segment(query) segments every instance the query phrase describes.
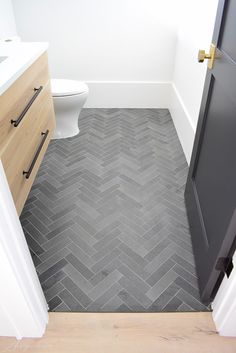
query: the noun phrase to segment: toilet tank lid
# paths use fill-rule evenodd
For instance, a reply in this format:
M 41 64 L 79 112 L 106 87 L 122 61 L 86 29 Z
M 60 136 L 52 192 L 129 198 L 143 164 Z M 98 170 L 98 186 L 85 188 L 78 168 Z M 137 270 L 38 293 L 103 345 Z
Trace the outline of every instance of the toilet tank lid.
M 52 96 L 56 97 L 60 96 L 64 96 L 75 95 L 83 93 L 88 92 L 88 86 L 83 82 L 74 80 L 60 79 L 51 79 L 51 86 Z

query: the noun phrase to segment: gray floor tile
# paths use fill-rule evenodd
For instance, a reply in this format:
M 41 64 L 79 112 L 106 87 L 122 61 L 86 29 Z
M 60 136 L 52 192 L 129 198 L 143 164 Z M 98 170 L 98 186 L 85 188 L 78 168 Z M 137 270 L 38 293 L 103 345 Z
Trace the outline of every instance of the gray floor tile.
M 67 256 L 70 252 L 70 250 L 65 247 L 62 248 L 62 249 L 57 252 L 45 261 L 39 265 L 37 267 L 37 271 L 40 275 L 42 273 L 51 267 L 63 258 Z
M 131 310 L 135 312 L 146 312 L 146 308 L 130 294 L 130 293 L 123 289 L 123 290 L 120 291 L 118 295 L 121 300 L 122 298 L 123 303 L 129 307 L 130 309 Z
M 63 258 L 60 260 L 55 264 L 39 275 L 39 279 L 41 282 L 42 283 L 46 281 L 47 279 L 55 274 L 65 267 L 68 262 Z
M 149 307 L 150 306 L 152 302 L 142 290 L 142 289 L 138 287 L 126 277 L 122 277 L 119 281 L 119 282 L 125 290 L 133 296 L 141 305 L 145 307 Z
M 64 289 L 63 291 L 58 294 L 60 295 L 58 295 L 62 302 L 63 301 L 69 307 L 70 311 L 75 312 L 82 312 L 86 310 L 84 308 L 76 299 L 68 290 Z
M 92 301 L 74 282 L 69 278 L 69 277 L 65 277 L 61 282 L 64 286 L 78 301 L 85 309 Z
M 89 278 L 93 277 L 94 273 L 85 265 L 75 256 L 71 253 L 70 254 L 66 256 L 66 258 L 67 262 L 71 263 L 71 265 L 75 267 L 75 269 L 81 273 L 86 279 L 91 279 Z
M 42 288 L 44 292 L 45 292 L 55 285 L 55 284 L 60 282 L 66 275 L 66 273 L 63 273 L 65 272 L 61 270 L 53 275 L 49 278 L 43 283 L 41 281 Z M 65 266 L 63 269 L 64 270 Z
M 61 282 L 56 282 L 54 286 L 52 286 L 49 290 L 45 292 L 45 296 L 47 301 L 48 302 L 64 289 L 63 284 L 62 286 Z
M 166 260 L 157 270 L 146 280 L 147 282 L 150 286 L 154 286 L 170 269 L 174 267 L 175 263 L 173 260 L 169 259 Z
M 54 311 L 62 302 L 61 298 L 60 298 L 57 296 L 55 296 L 55 297 L 48 301 L 48 304 L 50 311 Z
M 113 312 L 117 310 L 123 303 L 123 302 L 119 296 L 115 295 L 115 296 L 109 299 L 106 303 L 106 304 L 101 307 L 101 311 L 106 312 Z
M 173 296 L 175 297 L 172 297 L 170 301 L 162 308 L 162 311 L 167 312 L 174 312 L 178 311 L 179 307 L 181 306 L 182 302 L 177 296 Z
M 93 287 L 91 283 L 78 271 L 69 263 L 63 268 L 63 272 L 69 277 L 86 293 L 88 293 Z
M 171 283 L 158 297 L 152 304 L 149 308 L 150 311 L 155 312 L 159 312 L 163 310 L 163 308 L 165 308 L 167 307 L 166 311 L 168 311 L 168 307 L 167 306 L 174 297 L 175 299 L 176 294 L 179 292 L 180 288 L 175 283 L 171 282 Z
M 200 301 L 196 274 L 183 194 L 188 167 L 168 110 L 164 109 L 84 109 L 79 117 L 80 134 L 72 138 L 51 141 L 21 216 L 21 221 L 37 272 L 51 311 L 103 311 L 127 312 L 209 310 Z
M 173 270 L 168 270 L 170 271 L 166 272 L 162 278 L 147 292 L 147 296 L 153 301 L 155 301 L 166 289 L 169 285 L 175 281 L 178 276 Z
M 116 283 L 112 285 L 109 289 L 94 301 L 87 307 L 87 311 L 89 312 L 93 312 L 100 311 L 103 306 L 111 299 L 109 298 L 113 298 L 113 296 L 117 295 L 117 294 L 122 288 L 120 284 L 116 282 Z
M 104 278 L 97 284 L 95 286 L 88 294 L 91 299 L 94 300 L 95 300 L 104 293 L 105 293 L 106 290 L 115 283 L 118 282 L 122 275 L 118 270 L 116 270 L 114 271 Z

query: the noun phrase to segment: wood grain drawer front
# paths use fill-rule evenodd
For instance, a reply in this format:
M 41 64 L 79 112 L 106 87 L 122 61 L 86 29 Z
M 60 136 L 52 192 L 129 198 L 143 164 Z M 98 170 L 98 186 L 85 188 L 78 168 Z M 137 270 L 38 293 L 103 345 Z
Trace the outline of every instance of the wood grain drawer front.
M 55 122 L 52 98 L 51 97 L 49 84 L 48 84 L 37 102 L 32 105 L 20 127 L 15 134 L 13 139 L 7 145 L 2 154 L 2 161 L 11 192 L 13 197 L 18 214 L 20 214 L 32 185 L 39 167 L 47 148 L 53 133 L 55 126 Z
M 34 90 L 41 87 L 45 87 L 49 80 L 47 53 L 45 53 L 34 62 L 12 85 L 9 89 L 0 96 L 0 105 L 1 109 L 0 114 L 0 149 L 6 142 L 11 136 L 16 128 L 11 122 L 11 120 L 16 120 L 20 116 L 36 93 L 38 93 L 38 97 L 34 100 L 37 101 L 39 96 L 40 96 L 41 92 L 37 92 Z

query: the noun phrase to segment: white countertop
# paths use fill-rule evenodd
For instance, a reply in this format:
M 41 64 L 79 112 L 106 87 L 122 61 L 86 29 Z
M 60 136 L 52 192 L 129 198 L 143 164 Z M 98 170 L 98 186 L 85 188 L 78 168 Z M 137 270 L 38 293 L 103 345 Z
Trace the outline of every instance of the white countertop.
M 30 42 L 16 42 L 18 43 L 10 42 L 8 43 L 4 42 L 0 42 L 0 57 L 8 57 L 4 61 L 0 62 L 0 95 L 2 95 L 9 87 L 36 59 L 48 49 L 48 43 Z

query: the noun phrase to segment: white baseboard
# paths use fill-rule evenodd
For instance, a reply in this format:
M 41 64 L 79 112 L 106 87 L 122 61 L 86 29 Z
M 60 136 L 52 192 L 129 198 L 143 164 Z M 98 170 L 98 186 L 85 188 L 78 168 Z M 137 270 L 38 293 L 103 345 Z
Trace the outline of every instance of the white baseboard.
M 195 127 L 187 110 L 174 84 L 172 84 L 170 95 L 170 99 L 169 108 L 174 124 L 186 158 L 189 165 L 191 156 L 194 140 L 195 134 Z
M 171 82 L 164 82 L 124 81 L 87 81 L 89 88 L 89 96 L 87 101 L 85 107 L 90 108 L 168 108 L 169 104 L 170 91 L 172 86 Z
M 137 81 L 133 82 L 129 81 L 87 81 L 89 88 L 89 96 L 87 101 L 85 107 L 90 108 L 169 108 L 179 138 L 188 163 L 190 163 L 191 156 L 195 133 L 195 128 L 190 116 L 175 86 L 172 82 L 151 82 Z

